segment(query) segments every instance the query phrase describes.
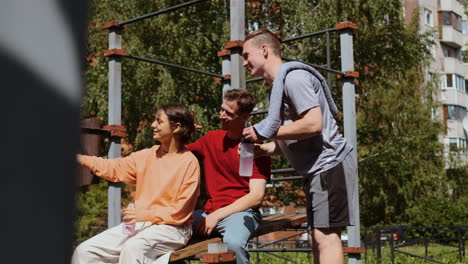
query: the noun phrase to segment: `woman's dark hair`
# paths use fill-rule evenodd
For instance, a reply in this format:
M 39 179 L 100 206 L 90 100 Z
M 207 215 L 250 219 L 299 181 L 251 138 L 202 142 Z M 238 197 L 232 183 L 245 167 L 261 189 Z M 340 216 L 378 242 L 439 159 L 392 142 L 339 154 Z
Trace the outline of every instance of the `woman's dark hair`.
M 192 112 L 190 111 L 184 106 L 180 104 L 167 104 L 160 107 L 159 110 L 163 110 L 168 117 L 168 119 L 172 124 L 176 123 L 180 123 L 181 127 L 179 132 L 176 135 L 180 136 L 181 143 L 184 144 L 188 143 L 194 130 L 195 130 L 194 125 L 194 118 Z

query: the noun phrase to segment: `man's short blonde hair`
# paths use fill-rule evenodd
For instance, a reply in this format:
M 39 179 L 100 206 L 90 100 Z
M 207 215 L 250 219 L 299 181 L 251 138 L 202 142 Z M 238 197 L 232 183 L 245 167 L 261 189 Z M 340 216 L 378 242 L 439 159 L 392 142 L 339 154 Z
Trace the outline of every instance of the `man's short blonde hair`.
M 245 39 L 244 43 L 251 39 L 253 40 L 255 45 L 259 47 L 263 44 L 265 44 L 269 46 L 275 56 L 281 56 L 281 40 L 273 33 L 270 30 L 263 28 L 254 31 L 248 34 Z

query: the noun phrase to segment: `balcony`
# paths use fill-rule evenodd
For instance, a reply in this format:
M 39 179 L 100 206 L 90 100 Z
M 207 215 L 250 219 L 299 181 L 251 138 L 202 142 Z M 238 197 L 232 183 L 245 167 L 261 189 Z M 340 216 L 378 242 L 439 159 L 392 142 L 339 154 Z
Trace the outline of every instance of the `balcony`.
M 459 59 L 451 57 L 444 57 L 443 63 L 444 67 L 444 72 L 448 73 L 457 74 L 461 76 L 464 76 L 465 74 L 465 70 L 464 72 L 465 67 L 463 61 L 459 60 Z
M 454 88 L 448 88 L 444 90 L 442 90 L 442 103 L 445 105 L 458 105 L 467 108 L 468 99 L 468 95 L 464 92 L 458 90 Z
M 451 11 L 456 13 L 461 16 L 463 15 L 464 11 L 463 5 L 458 1 L 456 0 L 443 0 L 441 1 L 440 2 L 440 11 Z
M 441 37 L 440 41 L 447 45 L 452 47 L 455 48 L 460 48 L 463 46 L 464 42 L 464 37 L 462 33 L 454 28 L 453 26 L 449 25 L 443 25 L 441 28 L 442 33 L 441 31 L 440 37 Z
M 446 136 L 450 138 L 465 138 L 464 130 L 462 124 L 462 122 L 457 120 L 447 120 L 447 134 Z

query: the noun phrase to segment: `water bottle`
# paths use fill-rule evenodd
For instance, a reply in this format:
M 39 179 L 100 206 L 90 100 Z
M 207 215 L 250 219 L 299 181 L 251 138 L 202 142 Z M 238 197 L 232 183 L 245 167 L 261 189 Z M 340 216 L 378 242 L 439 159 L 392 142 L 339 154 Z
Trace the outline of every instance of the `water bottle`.
M 122 228 L 122 230 L 123 234 L 132 235 L 135 233 L 135 224 L 131 224 L 124 222 Z M 126 207 L 129 208 L 134 208 L 134 205 L 135 204 L 131 203 Z
M 239 168 L 239 172 L 240 176 L 250 177 L 252 174 L 254 158 L 254 143 L 249 141 L 244 138 L 241 139 L 240 163 Z

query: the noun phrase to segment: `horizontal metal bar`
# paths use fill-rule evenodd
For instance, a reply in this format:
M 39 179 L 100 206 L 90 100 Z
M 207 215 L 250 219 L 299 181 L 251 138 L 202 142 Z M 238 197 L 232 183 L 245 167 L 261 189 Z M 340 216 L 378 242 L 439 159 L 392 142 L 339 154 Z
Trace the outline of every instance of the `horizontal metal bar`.
M 436 229 L 447 228 L 454 229 L 450 231 L 458 230 L 456 231 L 461 230 L 468 231 L 468 229 L 464 229 L 467 228 L 468 228 L 468 226 L 466 225 L 460 225 L 458 226 L 429 226 L 421 227 L 401 226 L 387 226 L 372 228 L 364 228 L 361 230 L 368 231 L 378 231 L 383 230 L 381 229 L 387 230 L 406 229 L 414 229 L 418 230 L 425 229 Z
M 258 110 L 260 111 L 255 111 L 250 114 L 252 115 L 257 115 L 264 114 L 268 113 L 268 110 Z
M 300 36 L 294 37 L 287 39 L 282 40 L 282 43 L 286 43 L 289 42 L 306 38 L 322 34 L 325 34 L 327 32 L 336 31 L 335 28 L 329 28 L 331 29 L 327 29 L 311 33 L 302 35 Z
M 260 77 L 258 78 L 257 78 L 246 80 L 246 83 L 250 83 L 262 81 L 265 79 L 261 77 Z
M 445 263 L 429 258 L 424 256 L 420 256 L 415 254 L 403 251 L 395 249 L 394 251 L 400 253 L 408 255 L 414 257 L 424 259 L 428 261 L 432 261 L 432 262 L 444 264 Z
M 280 169 L 275 169 L 271 170 L 272 175 L 273 174 L 282 173 L 290 172 L 294 172 L 296 171 L 292 168 L 284 168 Z
M 201 74 L 209 76 L 223 79 L 224 77 L 223 75 L 206 72 L 188 67 L 178 65 L 170 63 L 159 61 L 157 60 L 144 58 L 128 54 L 126 57 L 133 59 L 147 62 L 175 68 L 187 71 Z
M 302 176 L 292 176 L 290 177 L 273 177 L 269 180 L 272 181 L 281 181 L 298 180 L 302 180 L 305 178 Z
M 188 2 L 184 3 L 174 6 L 161 10 L 151 13 L 141 16 L 118 23 L 119 26 L 121 26 L 142 20 L 148 18 L 173 11 L 177 9 L 192 5 L 201 2 L 205 0 L 195 0 Z
M 345 73 L 340 71 L 327 68 L 322 66 L 309 63 L 305 62 L 290 58 L 284 57 L 282 57 L 283 60 L 288 61 L 295 61 L 303 63 L 313 67 L 319 69 L 329 72 L 337 74 L 344 76 L 346 75 Z
M 264 248 L 271 245 L 276 244 L 276 243 L 285 241 L 292 238 L 296 237 L 301 234 L 306 233 L 308 231 L 298 234 L 291 235 L 284 238 L 279 239 L 277 240 L 273 240 L 275 241 L 262 245 L 257 245 L 257 249 Z
M 95 128 L 81 127 L 81 132 L 84 133 L 91 134 L 102 135 L 106 135 L 106 136 L 110 134 L 111 133 L 107 130 L 106 130 L 99 128 Z
M 257 249 L 250 249 L 247 251 L 252 252 L 312 252 L 312 249 L 310 248 L 259 248 Z

